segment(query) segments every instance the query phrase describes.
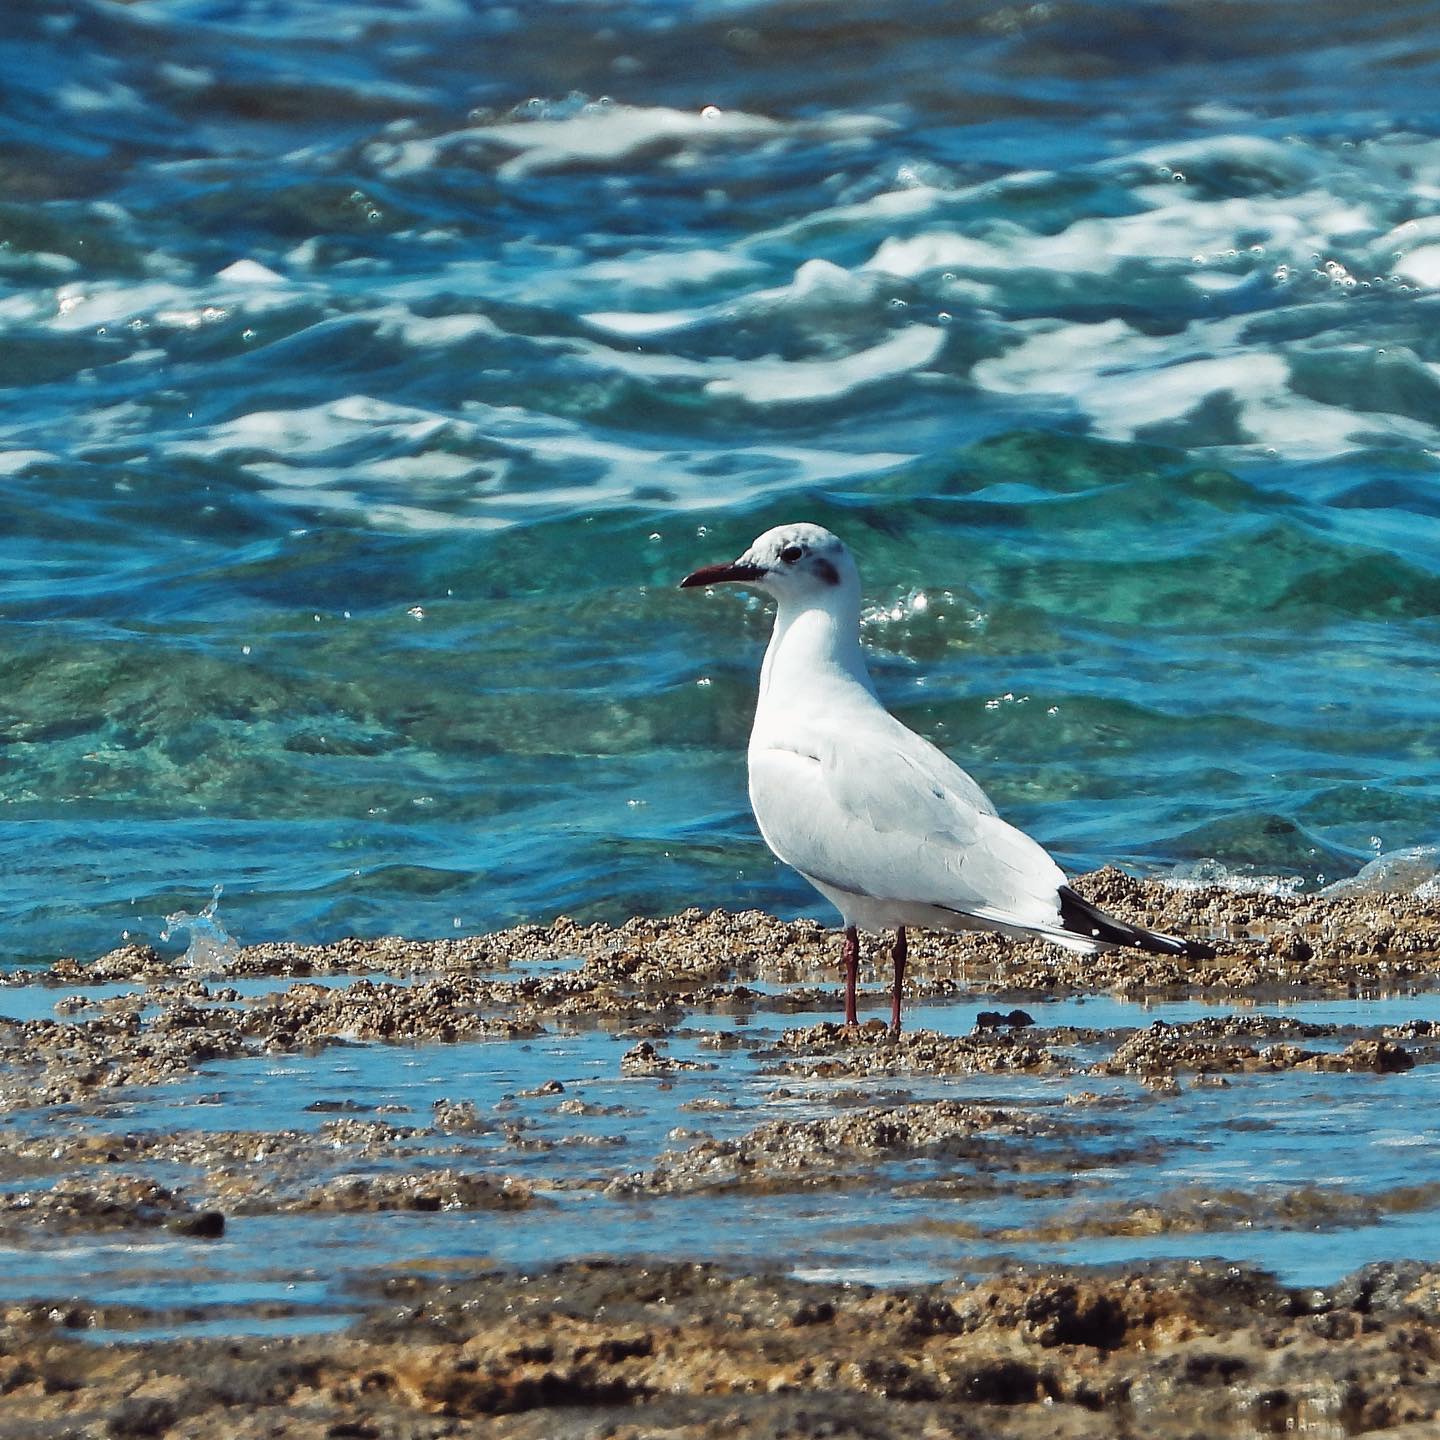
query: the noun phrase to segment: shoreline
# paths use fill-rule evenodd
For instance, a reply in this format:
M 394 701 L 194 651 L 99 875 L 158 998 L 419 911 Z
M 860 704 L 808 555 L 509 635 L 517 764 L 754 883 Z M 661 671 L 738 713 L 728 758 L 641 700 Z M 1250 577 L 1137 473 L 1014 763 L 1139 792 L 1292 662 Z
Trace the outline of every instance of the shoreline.
M 1128 952 L 1094 958 L 984 935 L 915 935 L 907 993 L 915 1027 L 891 1038 L 884 959 L 867 950 L 861 1027 L 838 1026 L 837 936 L 812 922 L 701 911 L 610 926 L 555 922 L 462 939 L 251 945 L 203 976 L 138 945 L 0 983 L 0 1017 L 23 1001 L 32 1018 L 0 1019 L 0 1244 L 27 1275 L 0 1296 L 0 1429 L 18 1435 L 433 1436 L 747 1435 L 1244 1436 L 1292 1427 L 1319 1434 L 1403 1433 L 1440 1412 L 1440 1175 L 1425 1167 L 1428 1082 L 1440 1060 L 1440 904 L 1405 895 L 1298 897 L 1169 887 L 1101 870 L 1076 886 L 1128 919 L 1219 943 L 1217 959 L 1199 964 Z M 1282 1283 L 1251 1259 L 1273 1253 L 1330 1256 L 1325 1284 Z M 72 1259 L 88 1246 L 124 1257 L 113 1277 L 88 1281 Z M 1356 1116 L 1307 1159 L 1306 1116 Z M 1434 1255 L 1396 1261 L 1433 1211 Z M 910 1279 L 825 1280 L 851 1266 Z M 1363 1150 L 1383 1118 L 1389 1151 Z M 131 1299 L 139 1282 L 171 1301 Z
M 1321 993 L 1360 984 L 1440 983 L 1440 899 L 1387 891 L 1297 895 L 1137 879 L 1111 866 L 1074 879 L 1079 894 L 1130 921 L 1208 942 L 1218 949 L 1213 960 L 1196 961 L 1123 949 L 1088 957 L 1039 941 L 1011 941 L 987 932 L 911 931 L 906 997 L 946 993 L 946 981 L 960 976 L 966 985 L 989 984 L 996 994 L 1197 991 L 1232 993 L 1266 988 Z M 203 971 L 204 978 L 465 974 L 578 961 L 591 968 L 609 961 L 606 980 L 624 979 L 636 985 L 757 979 L 803 985 L 838 967 L 839 931 L 811 919 L 787 921 L 762 912 L 690 909 L 667 917 L 633 917 L 621 924 L 577 923 L 568 917 L 455 939 L 347 938 L 323 943 L 270 942 L 241 946 Z M 29 985 L 174 982 L 196 973 L 147 944 L 131 943 L 86 962 L 64 955 L 45 967 L 24 967 L 0 973 L 0 1002 L 6 988 Z M 871 937 L 862 937 L 862 970 L 888 972 Z

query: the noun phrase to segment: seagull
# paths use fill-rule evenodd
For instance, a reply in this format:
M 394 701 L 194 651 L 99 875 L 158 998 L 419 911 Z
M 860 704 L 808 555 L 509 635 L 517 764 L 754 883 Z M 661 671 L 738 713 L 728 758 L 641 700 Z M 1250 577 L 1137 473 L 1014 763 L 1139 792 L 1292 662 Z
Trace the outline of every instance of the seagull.
M 774 629 L 763 662 L 748 753 L 749 797 L 761 834 L 774 855 L 798 872 L 839 910 L 844 923 L 845 1024 L 855 1026 L 859 933 L 894 931 L 891 1031 L 899 1034 L 908 927 L 947 930 L 991 930 L 1013 937 L 1038 937 L 1089 955 L 1126 947 L 1175 957 L 1208 958 L 1215 953 L 1207 945 L 1144 929 L 1102 911 L 1075 892 L 1043 846 L 1001 818 L 977 782 L 930 742 L 901 724 L 880 702 L 859 641 L 861 594 L 859 571 L 845 543 L 820 525 L 794 522 L 767 530 L 735 561 L 705 566 L 684 577 L 681 589 L 737 583 L 757 588 L 777 601 Z

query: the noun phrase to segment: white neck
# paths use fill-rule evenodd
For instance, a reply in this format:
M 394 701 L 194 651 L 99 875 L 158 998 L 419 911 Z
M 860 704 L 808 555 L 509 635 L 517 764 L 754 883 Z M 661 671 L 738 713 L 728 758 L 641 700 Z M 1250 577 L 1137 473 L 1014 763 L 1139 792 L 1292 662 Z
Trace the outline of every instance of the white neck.
M 813 710 L 824 712 L 860 702 L 878 703 L 859 641 L 859 594 L 841 592 L 810 603 L 781 600 L 762 668 L 755 722 L 758 732 L 773 714 Z

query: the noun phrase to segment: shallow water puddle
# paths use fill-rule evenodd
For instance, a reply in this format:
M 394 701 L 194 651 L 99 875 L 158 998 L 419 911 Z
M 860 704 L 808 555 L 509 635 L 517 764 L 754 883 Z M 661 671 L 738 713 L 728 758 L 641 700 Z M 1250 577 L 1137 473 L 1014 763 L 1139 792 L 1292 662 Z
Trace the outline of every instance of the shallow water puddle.
M 1022 1007 L 1039 1026 L 1142 1027 L 1161 1019 L 1169 1024 L 1181 1024 L 1227 1014 L 1278 1014 L 1293 1019 L 1327 1024 L 1370 1026 L 1399 1024 L 1412 1019 L 1440 1020 L 1440 991 L 1420 989 L 1382 995 L 1350 997 L 1346 999 L 1312 998 L 1257 1000 L 1246 997 L 1225 996 L 1214 999 L 1132 1000 L 1116 995 L 1073 996 L 1046 1001 L 1025 1002 Z M 1008 1012 L 1016 1007 L 1012 1001 L 978 995 L 972 999 L 935 1004 L 918 1004 L 905 1010 L 907 1025 L 953 1033 L 957 1014 L 963 1018 L 970 1008 Z
M 1025 1036 L 1051 1048 L 1064 1069 L 951 1074 L 777 1073 L 783 1033 L 808 1018 L 771 1013 L 686 1015 L 676 1027 L 618 1031 L 590 1024 L 519 1039 L 420 1044 L 340 1043 L 312 1053 L 261 1054 L 206 1063 L 177 1082 L 107 1094 L 103 1105 L 14 1112 L 0 1119 L 0 1145 L 33 1147 L 7 1184 L 12 1194 L 127 1175 L 150 1178 L 228 1217 L 219 1239 L 189 1239 L 164 1228 L 48 1232 L 12 1227 L 0 1260 L 0 1298 L 133 1305 L 143 1331 L 290 1332 L 341 1323 L 353 1304 L 352 1281 L 403 1264 L 543 1263 L 579 1256 L 675 1255 L 777 1266 L 805 1276 L 908 1283 L 986 1269 L 1003 1257 L 1098 1262 L 1209 1254 L 1270 1267 L 1291 1283 L 1321 1284 L 1380 1256 L 1440 1257 L 1440 1066 L 1419 1063 L 1405 1073 L 1239 1072 L 1156 1085 L 1087 1068 L 1138 1029 L 1241 1014 L 1363 1029 L 1440 1018 L 1440 994 L 1423 993 L 1238 1007 L 1187 1000 L 1139 1005 L 1114 996 L 1034 1002 Z M 529 1185 L 528 1203 L 465 1208 L 360 1198 L 351 1207 L 286 1209 L 344 1176 L 440 1178 L 448 1171 Z M 914 1005 L 909 1023 L 956 1037 L 969 1034 L 979 1011 L 1014 1008 L 990 996 Z M 934 1101 L 966 1107 L 948 1131 L 904 1133 L 903 1125 L 936 1113 Z M 652 1076 L 622 1073 L 649 1030 L 655 1065 L 697 1066 Z M 0 1008 L 50 1012 L 55 994 L 20 988 L 0 996 Z M 1077 1045 L 1055 1026 L 1113 1032 Z M 34 1141 L 54 1142 L 55 1164 L 34 1163 Z M 1349 1033 L 1304 1041 L 1312 1051 L 1335 1050 Z M 269 979 L 235 986 L 249 997 L 280 987 Z
M 148 988 L 144 981 L 132 980 L 83 985 L 59 983 L 0 986 L 0 1020 L 69 1019 L 65 1003 L 75 997 L 79 1003 L 74 1012 L 81 1017 L 96 1013 L 104 1003 L 126 996 L 147 997 Z M 172 984 L 183 985 L 192 979 L 205 985 L 211 992 L 232 992 L 243 1000 L 253 1000 L 286 988 L 289 984 L 302 983 L 330 989 L 345 989 L 360 983 L 406 985 L 414 983 L 415 977 L 378 972 L 308 975 L 304 977 L 268 976 L 209 978 L 199 972 L 192 977 L 179 970 Z M 152 1013 L 154 1007 L 147 1004 L 143 1013 Z M 219 1003 L 203 999 L 197 1003 Z

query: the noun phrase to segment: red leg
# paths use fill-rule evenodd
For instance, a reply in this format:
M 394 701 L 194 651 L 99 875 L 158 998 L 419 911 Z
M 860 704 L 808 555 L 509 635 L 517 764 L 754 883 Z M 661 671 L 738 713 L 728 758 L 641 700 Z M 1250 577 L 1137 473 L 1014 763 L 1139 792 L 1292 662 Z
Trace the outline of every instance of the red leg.
M 902 984 L 906 967 L 908 950 L 904 926 L 899 926 L 896 931 L 892 952 L 894 975 L 892 995 L 891 1026 L 892 1034 L 899 1035 L 901 1027 L 901 998 Z
M 855 926 L 848 926 L 844 933 L 843 960 L 845 972 L 845 1026 L 857 1026 L 856 993 L 858 972 L 859 950 L 858 932 Z

